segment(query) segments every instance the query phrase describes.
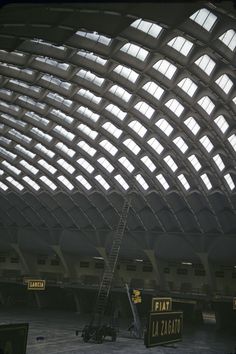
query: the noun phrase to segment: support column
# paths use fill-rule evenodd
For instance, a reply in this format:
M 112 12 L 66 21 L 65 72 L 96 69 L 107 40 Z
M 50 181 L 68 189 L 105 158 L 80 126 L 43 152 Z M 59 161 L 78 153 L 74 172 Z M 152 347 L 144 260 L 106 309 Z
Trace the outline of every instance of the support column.
M 201 261 L 204 267 L 206 274 L 207 279 L 209 286 L 210 293 L 213 294 L 217 291 L 216 279 L 215 278 L 214 272 L 212 268 L 212 266 L 209 261 L 208 254 L 209 253 L 203 252 L 198 252 L 197 254 Z
M 151 263 L 155 274 L 158 282 L 160 286 L 160 290 L 166 291 L 167 289 L 166 279 L 165 278 L 163 268 L 161 262 L 156 256 L 154 251 L 150 249 L 143 250 L 146 254 Z
M 74 288 L 73 293 L 73 295 L 76 307 L 76 313 L 79 314 L 81 313 L 81 307 L 79 297 L 77 292 Z

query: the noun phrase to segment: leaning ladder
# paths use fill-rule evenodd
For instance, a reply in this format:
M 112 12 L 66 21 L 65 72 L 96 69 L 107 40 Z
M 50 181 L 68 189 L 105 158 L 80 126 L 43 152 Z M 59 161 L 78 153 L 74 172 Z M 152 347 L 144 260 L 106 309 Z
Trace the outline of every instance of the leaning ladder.
M 121 245 L 124 234 L 126 223 L 131 201 L 131 194 L 125 200 L 121 213 L 118 225 L 116 230 L 114 236 L 111 249 L 106 262 L 105 263 L 105 267 L 97 298 L 94 311 L 90 325 L 100 327 L 104 314 L 107 302 L 109 295 L 112 282 L 118 258 Z

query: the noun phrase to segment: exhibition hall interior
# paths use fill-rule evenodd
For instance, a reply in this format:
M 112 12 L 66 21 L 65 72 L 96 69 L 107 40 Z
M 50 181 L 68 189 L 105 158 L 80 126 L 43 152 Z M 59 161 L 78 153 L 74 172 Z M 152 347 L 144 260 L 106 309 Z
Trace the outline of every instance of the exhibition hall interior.
M 134 2 L 11 3 L 0 6 L 0 350 L 5 354 L 38 354 L 47 349 L 48 354 L 150 352 L 149 347 L 157 346 L 156 353 L 195 353 L 194 348 L 200 347 L 203 354 L 233 352 L 236 341 L 236 91 L 236 7 L 233 1 L 159 2 L 150 3 Z M 14 333 L 20 324 L 24 324 L 27 339 L 21 349 L 16 349 L 10 329 L 5 339 L 4 328 L 12 324 Z M 162 330 L 157 325 L 162 322 L 170 325 Z M 201 329 L 194 338 L 194 328 Z

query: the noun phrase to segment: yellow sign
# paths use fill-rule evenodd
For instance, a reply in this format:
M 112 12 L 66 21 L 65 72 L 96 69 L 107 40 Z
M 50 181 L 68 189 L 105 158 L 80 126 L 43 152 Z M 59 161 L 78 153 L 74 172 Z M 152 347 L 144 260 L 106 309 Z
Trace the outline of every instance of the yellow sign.
M 45 290 L 46 282 L 45 280 L 28 280 L 28 284 L 27 289 L 30 290 Z
M 139 290 L 134 289 L 133 291 L 132 300 L 135 304 L 140 303 L 142 302 L 141 295 L 141 291 Z
M 170 298 L 152 298 L 152 307 L 151 311 L 156 312 L 164 312 L 171 311 L 172 309 L 172 299 Z
M 236 297 L 234 297 L 233 300 L 233 310 L 236 310 Z

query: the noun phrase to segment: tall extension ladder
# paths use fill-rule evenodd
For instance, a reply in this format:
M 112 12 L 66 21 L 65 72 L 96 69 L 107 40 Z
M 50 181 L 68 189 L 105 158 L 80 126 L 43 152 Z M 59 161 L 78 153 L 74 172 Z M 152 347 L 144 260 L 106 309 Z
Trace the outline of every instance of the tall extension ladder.
M 105 267 L 97 298 L 93 315 L 89 325 L 84 328 L 82 335 L 84 337 L 84 341 L 87 341 L 91 338 L 95 339 L 96 342 L 102 342 L 102 336 L 111 335 L 115 341 L 116 335 L 113 329 L 108 327 L 102 326 L 102 322 L 107 303 L 114 274 L 116 267 L 120 249 L 124 234 L 127 218 L 131 202 L 131 194 L 125 199 L 121 213 L 119 222 L 116 230 L 114 235 L 111 249 L 107 258 L 107 262 L 105 262 Z

